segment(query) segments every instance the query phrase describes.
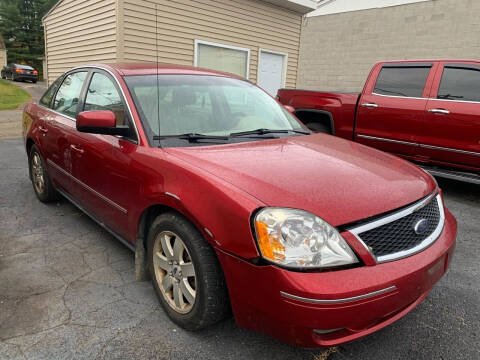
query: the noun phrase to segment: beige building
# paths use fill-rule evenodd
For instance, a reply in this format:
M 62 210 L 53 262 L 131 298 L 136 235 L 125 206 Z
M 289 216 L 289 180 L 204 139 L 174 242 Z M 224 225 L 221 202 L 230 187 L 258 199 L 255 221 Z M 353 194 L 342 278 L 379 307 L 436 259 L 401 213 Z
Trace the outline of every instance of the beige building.
M 315 0 L 107 0 L 61 0 L 43 17 L 46 52 L 46 72 L 50 83 L 66 70 L 75 66 L 95 62 L 155 62 L 158 57 L 159 62 L 210 68 L 235 73 L 261 85 L 274 94 L 279 87 L 296 87 L 297 81 L 300 39 L 303 16 L 317 7 Z
M 435 58 L 480 58 L 480 20 L 480 1 L 462 0 L 360 0 L 356 1 L 344 0 L 327 0 L 319 9 L 308 15 L 302 29 L 301 52 L 297 87 L 307 89 L 361 91 L 365 81 L 374 63 L 384 60 Z
M 7 52 L 6 48 L 5 43 L 0 33 L 0 69 L 5 66 L 7 65 Z

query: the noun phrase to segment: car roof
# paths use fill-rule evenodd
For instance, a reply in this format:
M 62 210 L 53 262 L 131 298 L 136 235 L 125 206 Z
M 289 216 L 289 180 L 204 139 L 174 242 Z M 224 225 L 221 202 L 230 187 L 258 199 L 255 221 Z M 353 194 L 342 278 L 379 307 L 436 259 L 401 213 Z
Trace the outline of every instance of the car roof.
M 480 61 L 480 60 L 476 59 L 409 59 L 407 60 L 396 60 L 380 61 L 379 63 L 385 64 L 394 63 L 420 63 L 424 62 L 428 63 L 437 62 L 461 63 L 479 63 Z
M 189 75 L 202 75 L 219 76 L 243 79 L 242 77 L 229 73 L 196 67 L 159 63 L 140 62 L 136 63 L 123 63 L 101 64 L 88 64 L 77 68 L 88 67 L 104 68 L 111 71 L 115 71 L 122 76 L 147 75 L 157 74 L 162 75 L 174 74 Z

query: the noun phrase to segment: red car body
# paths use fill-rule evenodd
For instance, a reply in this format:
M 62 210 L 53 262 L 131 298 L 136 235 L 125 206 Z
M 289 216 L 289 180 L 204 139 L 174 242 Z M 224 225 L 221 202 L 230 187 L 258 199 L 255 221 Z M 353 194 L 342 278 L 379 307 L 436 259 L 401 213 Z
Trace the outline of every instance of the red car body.
M 448 268 L 455 245 L 456 220 L 442 204 L 440 191 L 432 177 L 408 162 L 357 143 L 321 134 L 211 146 L 157 148 L 149 145 L 137 110 L 124 80 L 129 75 L 157 74 L 157 66 L 148 64 L 96 65 L 83 67 L 86 71 L 106 73 L 117 83 L 131 114 L 136 134 L 136 142 L 117 136 L 82 133 L 76 130 L 75 117 L 65 116 L 42 105 L 31 103 L 26 106 L 23 117 L 24 136 L 27 153 L 34 144 L 40 151 L 50 178 L 57 189 L 133 250 L 143 243 L 148 222 L 163 209 L 173 209 L 191 221 L 215 250 L 225 275 L 234 316 L 238 324 L 246 328 L 263 332 L 296 346 L 311 347 L 335 345 L 356 339 L 386 326 L 404 315 L 422 301 Z M 339 231 L 361 261 L 358 266 L 330 271 L 294 271 L 259 261 L 261 257 L 252 228 L 252 214 L 266 206 L 303 209 L 321 217 Z M 354 234 L 358 226 L 398 215 L 403 211 L 411 209 L 424 200 L 439 202 L 439 223 L 434 240 L 420 251 L 403 256 L 397 260 L 380 263 Z M 192 68 L 159 66 L 158 74 L 230 76 L 222 73 Z
M 475 60 L 407 60 L 380 62 L 374 66 L 361 93 L 341 93 L 283 89 L 279 90 L 278 97 L 281 103 L 294 107 L 297 111 L 297 116 L 308 125 L 319 122 L 323 124 L 322 128 L 335 135 L 404 157 L 424 166 L 434 174 L 480 183 L 480 96 L 466 97 L 466 92 L 480 93 L 480 62 Z M 399 84 L 392 84 L 392 80 L 398 81 L 384 73 L 386 81 L 382 81 L 381 72 L 391 69 L 404 69 L 405 83 L 419 77 L 417 93 L 407 94 L 379 91 L 379 82 L 393 89 L 400 89 Z M 422 68 L 426 70 L 418 76 L 411 72 Z M 410 73 L 413 79 L 407 78 Z

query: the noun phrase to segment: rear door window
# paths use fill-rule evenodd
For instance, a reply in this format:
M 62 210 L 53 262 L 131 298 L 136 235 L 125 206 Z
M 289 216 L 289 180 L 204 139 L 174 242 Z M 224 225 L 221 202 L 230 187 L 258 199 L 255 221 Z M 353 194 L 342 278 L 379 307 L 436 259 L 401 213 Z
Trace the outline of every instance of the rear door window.
M 54 82 L 50 87 L 45 93 L 40 100 L 40 104 L 46 107 L 50 107 L 51 103 L 51 101 L 53 97 L 61 82 L 62 77 L 61 77 L 54 81 Z
M 382 67 L 377 79 L 374 90 L 375 94 L 406 97 L 422 97 L 425 86 L 431 67 L 431 65 L 427 66 L 393 66 L 390 65 Z
M 66 76 L 55 97 L 53 104 L 52 109 L 60 113 L 70 117 L 75 118 L 77 113 L 77 109 L 83 85 L 87 75 L 87 71 L 83 72 L 77 72 L 70 74 Z
M 438 93 L 438 99 L 480 102 L 480 67 L 459 67 L 446 65 L 444 69 Z

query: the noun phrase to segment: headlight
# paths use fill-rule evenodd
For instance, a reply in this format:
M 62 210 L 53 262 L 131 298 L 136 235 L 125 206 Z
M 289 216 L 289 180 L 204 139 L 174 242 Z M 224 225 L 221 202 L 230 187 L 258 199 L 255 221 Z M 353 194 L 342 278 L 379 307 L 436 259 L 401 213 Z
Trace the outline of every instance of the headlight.
M 299 268 L 318 268 L 339 266 L 358 262 L 357 258 L 349 246 L 336 229 L 320 218 L 306 211 L 294 209 L 272 208 L 265 208 L 255 216 L 254 221 L 257 239 L 262 256 L 266 259 L 283 266 Z

